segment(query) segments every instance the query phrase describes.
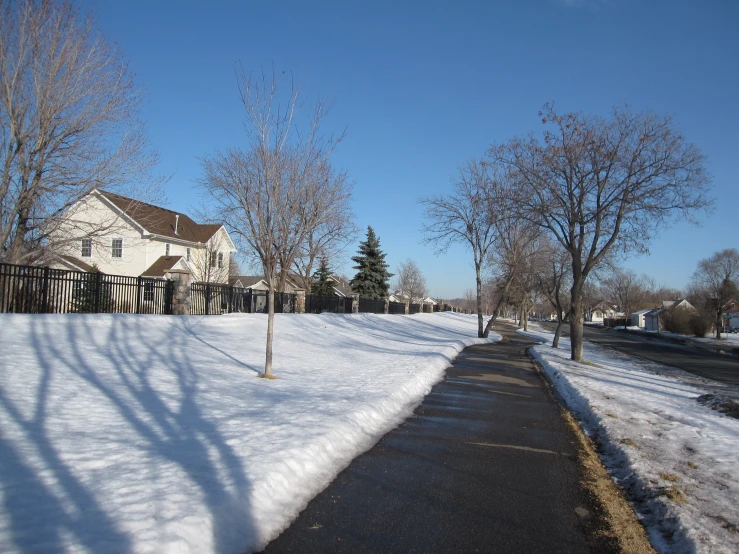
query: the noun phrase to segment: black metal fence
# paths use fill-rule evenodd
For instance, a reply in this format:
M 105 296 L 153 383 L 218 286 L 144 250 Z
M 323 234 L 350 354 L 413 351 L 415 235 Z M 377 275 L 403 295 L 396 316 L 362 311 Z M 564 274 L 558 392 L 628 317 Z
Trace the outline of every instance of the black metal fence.
M 334 295 L 322 295 L 306 294 L 305 299 L 305 313 L 309 313 L 318 314 L 327 312 L 334 313 L 352 313 L 352 297 L 342 297 Z
M 394 302 L 389 302 L 388 314 L 405 314 L 405 304 L 401 302 Z
M 0 263 L 0 312 L 7 313 L 116 313 L 171 314 L 173 282 L 149 278 L 109 275 L 97 272 L 82 272 L 59 270 L 46 267 L 24 266 Z
M 421 312 L 422 310 L 423 305 L 421 304 L 410 304 L 409 307 L 409 314 L 417 314 Z
M 360 297 L 359 304 L 359 312 L 368 313 L 380 314 L 384 314 L 385 300 L 380 300 L 368 299 Z
M 190 314 L 195 315 L 212 315 L 228 313 L 268 313 L 269 291 L 255 290 L 210 283 L 192 283 L 191 288 L 191 297 Z M 296 301 L 296 294 L 277 292 L 275 296 L 275 313 L 295 313 Z

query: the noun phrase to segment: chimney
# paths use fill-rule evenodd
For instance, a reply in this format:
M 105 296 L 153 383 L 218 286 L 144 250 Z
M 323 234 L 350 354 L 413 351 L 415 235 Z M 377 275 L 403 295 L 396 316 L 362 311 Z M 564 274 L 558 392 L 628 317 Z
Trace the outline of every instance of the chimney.
M 174 233 L 176 236 L 178 233 L 178 228 L 179 214 L 176 214 L 175 218 L 175 222 Z

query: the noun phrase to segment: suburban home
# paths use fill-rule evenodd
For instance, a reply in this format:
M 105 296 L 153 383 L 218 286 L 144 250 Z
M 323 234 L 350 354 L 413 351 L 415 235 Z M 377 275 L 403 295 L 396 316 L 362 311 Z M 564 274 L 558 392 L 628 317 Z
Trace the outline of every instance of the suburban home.
M 723 306 L 724 320 L 724 324 L 725 328 L 730 327 L 735 329 L 739 328 L 739 304 L 736 299 L 732 299 L 727 303 Z
M 234 287 L 261 291 L 267 291 L 269 288 L 266 280 L 263 275 L 259 275 L 255 276 L 229 276 L 228 284 Z M 298 289 L 303 290 L 292 279 L 287 278 L 284 292 L 294 294 Z
M 173 269 L 189 270 L 196 282 L 228 283 L 230 256 L 237 250 L 222 224 L 199 224 L 184 214 L 104 191 L 94 190 L 69 210 L 50 240 L 51 256 L 39 262 L 47 264 L 54 268 L 88 272 L 95 268 L 106 274 L 163 278 L 166 272 Z
M 653 311 L 650 309 L 643 309 L 638 311 L 637 311 L 630 314 L 630 326 L 634 327 L 645 328 L 646 325 L 645 316 L 648 312 Z
M 605 318 L 613 318 L 617 315 L 614 309 L 603 301 L 600 301 L 592 306 L 588 309 L 586 309 L 585 316 L 585 321 L 596 323 L 603 323 Z
M 688 310 L 696 311 L 695 307 L 685 299 L 674 301 L 662 301 L 662 305 L 645 313 L 644 315 L 645 325 L 645 330 L 656 332 L 664 331 L 664 322 L 665 316 L 673 310 L 680 308 L 690 309 Z

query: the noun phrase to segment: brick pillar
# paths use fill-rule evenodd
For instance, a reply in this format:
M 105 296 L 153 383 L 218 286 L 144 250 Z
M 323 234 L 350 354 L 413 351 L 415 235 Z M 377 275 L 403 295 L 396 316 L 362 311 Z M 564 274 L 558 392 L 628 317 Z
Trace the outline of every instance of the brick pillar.
M 187 270 L 175 270 L 174 269 L 165 273 L 165 278 L 173 282 L 172 315 L 190 315 L 191 293 L 191 273 Z
M 301 314 L 305 312 L 305 299 L 306 291 L 303 289 L 296 289 L 296 302 L 295 313 Z
M 384 299 L 384 314 L 389 314 L 389 301 L 390 303 L 389 297 L 388 297 Z
M 353 293 L 352 295 L 351 293 L 352 303 L 351 312 L 354 313 L 359 313 L 359 302 L 360 298 L 359 294 L 355 293 Z
M 407 299 L 404 303 L 404 311 L 405 315 L 409 315 L 409 311 L 410 301 L 408 300 Z

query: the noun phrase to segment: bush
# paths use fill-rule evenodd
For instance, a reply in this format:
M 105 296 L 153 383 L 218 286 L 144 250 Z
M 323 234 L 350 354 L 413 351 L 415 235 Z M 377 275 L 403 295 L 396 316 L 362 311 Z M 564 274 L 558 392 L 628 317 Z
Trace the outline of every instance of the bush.
M 692 333 L 691 321 L 696 315 L 689 310 L 681 307 L 669 311 L 664 318 L 664 328 L 665 330 L 673 333 L 686 335 Z
M 690 328 L 692 333 L 697 337 L 703 337 L 707 334 L 710 329 L 710 326 L 706 320 L 698 314 L 693 314 L 690 319 Z

